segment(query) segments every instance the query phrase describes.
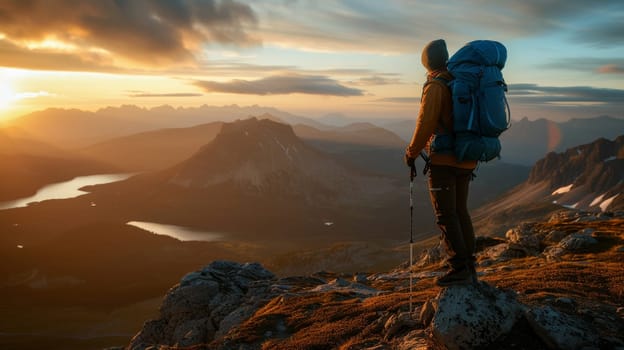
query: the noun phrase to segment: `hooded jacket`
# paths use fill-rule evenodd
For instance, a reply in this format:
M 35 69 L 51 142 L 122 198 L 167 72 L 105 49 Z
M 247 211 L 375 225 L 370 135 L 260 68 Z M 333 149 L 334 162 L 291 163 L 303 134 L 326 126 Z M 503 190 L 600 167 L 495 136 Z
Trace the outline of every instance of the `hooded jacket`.
M 444 80 L 449 81 L 453 79 L 452 75 L 446 70 L 443 70 L 429 73 L 427 81 L 423 87 L 420 109 L 412 139 L 406 151 L 409 157 L 417 158 L 421 150 L 425 149 L 429 156 L 433 165 L 441 165 L 450 166 L 467 169 L 475 169 L 477 162 L 469 160 L 458 162 L 457 157 L 451 153 L 439 153 L 431 152 L 430 145 L 434 134 L 440 134 L 452 132 L 453 125 L 452 114 L 452 102 L 450 90 L 444 82 L 434 79 L 439 77 Z

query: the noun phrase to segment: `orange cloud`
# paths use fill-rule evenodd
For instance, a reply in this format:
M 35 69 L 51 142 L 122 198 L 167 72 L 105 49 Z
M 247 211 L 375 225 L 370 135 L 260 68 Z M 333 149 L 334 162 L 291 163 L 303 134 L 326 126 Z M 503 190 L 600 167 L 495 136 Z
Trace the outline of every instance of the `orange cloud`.
M 22 48 L 52 38 L 59 43 L 66 43 L 68 47 L 76 47 L 76 53 L 82 56 L 92 52 L 106 52 L 133 62 L 152 65 L 169 64 L 194 60 L 194 53 L 203 43 L 214 42 L 247 45 L 255 42 L 246 32 L 247 26 L 254 26 L 257 21 L 255 14 L 248 5 L 232 1 L 169 0 L 163 1 L 134 0 L 130 1 L 68 0 L 35 0 L 31 1 L 0 1 L 0 32 L 6 40 Z M 0 65 L 4 64 L 4 58 L 0 57 Z
M 611 73 L 620 74 L 624 74 L 624 66 L 619 66 L 615 64 L 607 64 L 609 65 L 605 65 L 598 67 L 597 72 L 600 73 L 607 74 Z

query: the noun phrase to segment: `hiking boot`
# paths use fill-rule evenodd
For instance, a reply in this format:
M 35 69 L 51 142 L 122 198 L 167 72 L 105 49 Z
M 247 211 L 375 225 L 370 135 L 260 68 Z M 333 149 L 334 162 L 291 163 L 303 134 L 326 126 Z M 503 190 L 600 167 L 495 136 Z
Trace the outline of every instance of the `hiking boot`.
M 458 270 L 454 269 L 450 269 L 446 274 L 440 277 L 436 280 L 436 284 L 439 286 L 464 285 L 473 284 L 473 275 L 470 269 L 466 267 L 463 268 Z

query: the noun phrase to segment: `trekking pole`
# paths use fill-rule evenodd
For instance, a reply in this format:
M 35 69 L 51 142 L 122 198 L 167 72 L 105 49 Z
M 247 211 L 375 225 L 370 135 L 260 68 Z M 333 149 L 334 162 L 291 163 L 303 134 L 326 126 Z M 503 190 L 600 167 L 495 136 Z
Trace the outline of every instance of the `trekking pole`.
M 409 263 L 409 311 L 410 319 L 412 316 L 412 302 L 413 282 L 412 275 L 413 253 L 413 181 L 417 174 L 415 165 L 413 163 L 410 169 L 410 241 L 409 246 L 410 250 Z

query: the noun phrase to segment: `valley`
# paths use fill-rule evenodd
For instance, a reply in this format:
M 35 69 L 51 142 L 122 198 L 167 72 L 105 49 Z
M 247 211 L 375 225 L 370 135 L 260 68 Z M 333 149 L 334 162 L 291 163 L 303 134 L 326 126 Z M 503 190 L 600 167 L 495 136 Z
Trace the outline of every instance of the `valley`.
M 335 127 L 325 125 L 283 124 L 277 117 L 263 115 L 230 122 L 212 122 L 193 126 L 140 132 L 58 152 L 97 166 L 93 170 L 119 170 L 135 173 L 110 183 L 80 187 L 84 194 L 68 199 L 56 198 L 0 211 L 0 253 L 5 263 L 0 265 L 0 307 L 9 316 L 0 324 L 2 344 L 20 344 L 34 336 L 41 344 L 50 339 L 70 350 L 123 343 L 151 316 L 162 295 L 183 275 L 215 260 L 258 261 L 280 276 L 304 275 L 322 271 L 346 273 L 388 271 L 405 261 L 408 255 L 409 221 L 407 214 L 409 184 L 402 154 L 405 141 L 386 129 L 366 123 Z M 556 173 L 538 164 L 534 169 L 497 160 L 480 167 L 471 188 L 471 203 L 479 235 L 498 236 L 511 224 L 547 216 L 560 209 L 550 193 L 568 183 Z M 425 175 L 415 178 L 414 226 L 417 251 L 436 244 L 438 234 L 431 213 Z M 603 153 L 589 159 L 608 159 L 617 176 L 622 159 L 621 138 L 612 145 L 586 146 Z M 7 155 L 23 157 L 41 152 L 41 143 L 21 141 L 20 151 Z M 50 161 L 70 178 L 91 173 L 82 167 Z M 618 182 L 605 182 L 605 177 L 581 177 L 601 194 Z M 37 171 L 44 184 L 59 181 L 55 171 Z M 7 199 L 17 199 L 17 195 L 9 191 L 2 193 Z M 621 208 L 617 196 L 609 208 Z M 573 185 L 571 194 L 583 186 Z M 571 169 L 582 168 L 586 165 L 573 165 Z M 555 163 L 552 169 L 564 169 Z

